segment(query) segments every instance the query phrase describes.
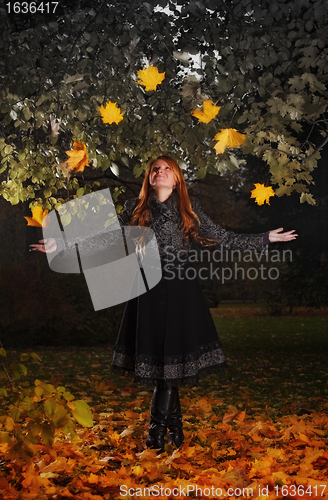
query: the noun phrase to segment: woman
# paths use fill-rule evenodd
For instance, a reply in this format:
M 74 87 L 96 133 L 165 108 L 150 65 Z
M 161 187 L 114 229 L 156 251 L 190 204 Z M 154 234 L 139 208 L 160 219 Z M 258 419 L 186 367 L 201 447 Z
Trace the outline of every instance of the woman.
M 168 427 L 171 443 L 179 447 L 183 441 L 182 418 L 179 398 L 178 387 L 182 382 L 197 383 L 201 374 L 228 368 L 225 359 L 215 326 L 196 277 L 190 278 L 188 271 L 188 253 L 192 239 L 206 246 L 217 244 L 225 249 L 258 252 L 265 250 L 269 242 L 288 241 L 295 239 L 297 235 L 292 231 L 282 233 L 283 228 L 256 235 L 238 234 L 224 230 L 205 215 L 196 199 L 190 200 L 182 172 L 176 162 L 168 156 L 160 156 L 149 163 L 138 199 L 127 200 L 119 221 L 122 226 L 131 225 L 150 226 L 155 233 L 161 260 L 162 278 L 156 286 L 142 295 L 131 300 L 127 303 L 114 351 L 112 369 L 134 372 L 136 381 L 155 383 L 151 411 L 151 418 L 146 445 L 163 451 L 164 439 Z M 32 245 L 31 249 L 46 252 L 54 252 L 59 242 L 51 238 Z

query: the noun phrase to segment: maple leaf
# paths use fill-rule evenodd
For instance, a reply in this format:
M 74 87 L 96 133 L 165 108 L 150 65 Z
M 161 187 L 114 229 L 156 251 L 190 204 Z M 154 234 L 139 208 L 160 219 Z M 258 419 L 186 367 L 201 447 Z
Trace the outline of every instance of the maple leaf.
M 165 72 L 161 73 L 158 72 L 158 68 L 155 66 L 150 66 L 148 67 L 138 71 L 139 84 L 145 86 L 145 90 L 148 91 L 152 90 L 156 90 L 157 86 L 161 84 L 165 77 Z
M 202 412 L 207 413 L 212 412 L 212 406 L 208 400 L 206 397 L 199 399 L 197 403 L 197 408 Z
M 221 108 L 222 107 L 218 107 L 214 104 L 212 104 L 211 100 L 205 100 L 203 103 L 203 107 L 204 111 L 198 110 L 193 110 L 192 109 L 191 114 L 197 118 L 198 118 L 199 122 L 208 123 L 216 116 Z
M 88 162 L 86 146 L 83 142 L 79 142 L 75 140 L 74 141 L 74 150 L 66 151 L 66 152 L 70 157 L 67 161 L 67 165 L 70 170 L 76 169 L 77 173 L 79 171 L 83 171 L 85 167 L 85 166 L 89 166 Z
M 43 226 L 46 227 L 48 224 L 48 219 L 44 220 L 46 217 L 48 213 L 47 209 L 43 211 L 42 207 L 37 206 L 32 209 L 32 217 L 23 217 L 27 220 L 28 224 L 26 225 L 30 226 L 41 227 Z
M 235 148 L 244 145 L 245 139 L 245 135 L 240 133 L 235 129 L 229 129 L 224 129 L 219 132 L 214 138 L 214 140 L 218 140 L 217 144 L 214 146 L 217 154 L 223 154 L 226 148 Z
M 107 123 L 111 124 L 114 123 L 118 124 L 119 122 L 123 120 L 123 116 L 119 108 L 115 102 L 108 101 L 110 102 L 106 103 L 106 108 L 102 105 L 99 109 L 100 113 L 102 117 L 103 123 Z
M 255 198 L 255 202 L 259 205 L 263 205 L 264 203 L 265 202 L 270 205 L 269 201 L 270 197 L 275 195 L 275 194 L 272 187 L 270 186 L 265 187 L 264 184 L 255 183 L 255 189 L 251 191 L 251 198 Z

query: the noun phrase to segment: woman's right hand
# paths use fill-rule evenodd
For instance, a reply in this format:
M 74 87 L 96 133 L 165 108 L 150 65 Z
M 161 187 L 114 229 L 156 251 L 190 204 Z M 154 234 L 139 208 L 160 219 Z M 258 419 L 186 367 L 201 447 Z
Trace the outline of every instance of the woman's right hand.
M 57 249 L 57 244 L 55 239 L 53 238 L 46 238 L 48 239 L 39 240 L 39 244 L 31 244 L 30 247 L 30 251 L 39 251 L 45 253 L 52 253 L 56 251 Z

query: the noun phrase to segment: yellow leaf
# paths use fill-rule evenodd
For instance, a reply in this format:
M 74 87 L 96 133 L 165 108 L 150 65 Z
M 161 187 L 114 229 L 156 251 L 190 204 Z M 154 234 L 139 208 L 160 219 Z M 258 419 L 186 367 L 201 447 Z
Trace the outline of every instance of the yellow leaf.
M 11 441 L 11 437 L 9 433 L 7 432 L 0 431 L 0 443 L 10 443 Z
M 89 166 L 88 161 L 86 145 L 82 142 L 77 142 L 79 141 L 74 140 L 74 150 L 66 151 L 66 153 L 71 157 L 67 161 L 67 167 L 71 170 L 76 169 L 77 172 L 84 170 L 85 166 Z
M 204 111 L 198 110 L 193 110 L 192 109 L 191 114 L 197 118 L 198 118 L 199 122 L 208 123 L 216 116 L 221 108 L 222 107 L 216 107 L 218 106 L 212 104 L 211 100 L 207 100 L 203 102 L 203 107 Z
M 122 115 L 119 107 L 117 107 L 116 102 L 114 103 L 110 101 L 106 104 L 106 108 L 102 105 L 99 110 L 102 117 L 103 123 L 107 123 L 111 124 L 114 123 L 118 124 L 119 122 L 123 120 L 123 115 Z
M 139 453 L 136 453 L 136 456 L 142 461 L 152 461 L 157 456 L 156 451 L 157 450 L 151 449 L 146 449 Z
M 71 158 L 67 161 L 68 167 L 70 170 L 76 169 L 76 171 L 83 171 L 85 166 L 85 153 L 82 151 L 71 150 L 73 151 L 66 151 L 66 152 L 70 157 Z
M 92 413 L 90 408 L 86 402 L 82 400 L 75 400 L 74 403 L 74 409 L 72 409 L 72 413 L 75 418 L 78 422 L 80 424 L 85 427 L 91 427 L 93 426 L 93 422 Z M 69 402 L 67 404 L 68 406 L 72 404 L 73 403 Z
M 148 91 L 152 90 L 156 90 L 158 84 L 159 85 L 164 80 L 165 76 L 165 72 L 161 73 L 158 72 L 158 68 L 153 66 L 149 66 L 149 67 L 138 71 L 139 84 L 145 86 L 145 90 Z
M 222 129 L 214 138 L 214 140 L 218 140 L 217 144 L 215 145 L 215 149 L 217 154 L 223 154 L 226 148 L 235 148 L 244 145 L 245 139 L 245 135 L 240 133 L 235 129 Z
M 184 450 L 184 452 L 187 458 L 189 458 L 194 455 L 196 451 L 196 447 L 190 447 L 188 446 L 190 445 L 186 445 L 189 447 L 185 447 Z
M 120 436 L 121 437 L 116 431 L 109 431 L 108 434 L 108 438 L 109 442 L 115 446 L 117 446 L 120 440 Z
M 245 419 L 246 415 L 246 411 L 244 410 L 237 416 L 237 420 L 243 422 Z
M 260 460 L 255 459 L 255 460 L 249 473 L 249 477 L 251 478 L 256 477 L 260 477 L 269 476 L 271 473 L 271 469 L 273 465 L 274 467 L 274 460 L 271 458 L 262 457 Z
M 142 476 L 144 474 L 144 470 L 141 466 L 137 465 L 132 468 L 132 473 L 136 475 L 137 476 Z
M 208 399 L 204 397 L 197 401 L 197 406 L 200 410 L 201 411 L 207 413 L 212 412 L 212 406 L 208 400 Z
M 12 417 L 7 416 L 6 418 L 5 425 L 5 430 L 9 432 L 13 430 L 15 426 L 15 423 Z
M 51 398 L 48 398 L 44 404 L 45 415 L 51 420 L 52 420 L 56 428 L 60 428 L 62 426 L 66 424 L 67 418 L 68 413 L 64 406 L 60 404 L 58 404 L 56 400 Z
M 272 187 L 271 186 L 265 187 L 264 184 L 255 183 L 255 189 L 251 191 L 251 198 L 255 198 L 255 202 L 259 205 L 263 205 L 264 203 L 265 202 L 270 205 L 269 198 L 275 194 Z
M 31 226 L 42 227 L 42 226 L 46 227 L 48 223 L 48 218 L 43 225 L 44 218 L 45 220 L 47 213 L 48 215 L 48 210 L 43 211 L 42 207 L 37 206 L 32 209 L 32 217 L 24 217 L 27 221 L 29 226 Z
M 97 475 L 93 473 L 91 473 L 88 479 L 88 483 L 94 484 L 99 482 L 100 477 Z
M 39 490 L 40 487 L 45 487 L 51 484 L 49 480 L 40 476 L 37 470 L 33 463 L 33 465 L 27 468 L 25 472 L 21 473 L 24 478 L 24 479 L 21 483 L 22 487 L 34 492 Z

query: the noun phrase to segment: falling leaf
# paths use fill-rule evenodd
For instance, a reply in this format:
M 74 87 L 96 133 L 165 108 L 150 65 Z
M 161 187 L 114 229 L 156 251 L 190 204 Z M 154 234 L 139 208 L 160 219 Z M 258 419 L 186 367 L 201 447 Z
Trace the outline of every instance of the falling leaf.
M 251 191 L 251 198 L 255 198 L 255 202 L 259 205 L 263 205 L 264 203 L 265 202 L 270 205 L 269 201 L 270 197 L 275 195 L 275 194 L 272 187 L 270 186 L 265 187 L 264 184 L 255 183 L 255 189 Z
M 74 150 L 66 151 L 66 152 L 70 157 L 67 161 L 68 168 L 71 170 L 76 169 L 77 173 L 79 171 L 83 171 L 85 167 L 85 166 L 89 166 L 88 161 L 86 146 L 83 142 L 79 142 L 75 140 L 74 141 Z
M 121 112 L 119 107 L 115 104 L 117 103 L 115 102 L 108 101 L 110 102 L 106 103 L 106 108 L 102 105 L 99 110 L 102 117 L 103 123 L 107 123 L 111 124 L 114 123 L 118 124 L 119 122 L 123 120 L 123 116 Z
M 199 122 L 208 123 L 216 116 L 221 108 L 222 107 L 218 107 L 214 104 L 212 104 L 211 100 L 207 100 L 203 102 L 203 107 L 204 111 L 198 110 L 193 110 L 192 109 L 191 114 L 197 118 L 198 118 Z
M 150 66 L 148 67 L 138 71 L 139 84 L 145 86 L 145 90 L 148 91 L 152 90 L 156 90 L 158 84 L 159 85 L 164 80 L 165 76 L 165 72 L 161 73 L 158 72 L 158 68 L 155 66 Z
M 31 226 L 40 227 L 44 226 L 45 228 L 48 224 L 48 218 L 44 223 L 44 220 L 46 217 L 48 213 L 47 209 L 43 211 L 42 207 L 37 206 L 32 209 L 32 217 L 23 217 L 27 220 L 28 224 L 26 225 Z
M 222 129 L 214 138 L 214 140 L 218 140 L 217 144 L 214 146 L 217 154 L 223 154 L 226 148 L 235 148 L 244 145 L 245 139 L 245 135 L 240 133 L 235 129 Z

